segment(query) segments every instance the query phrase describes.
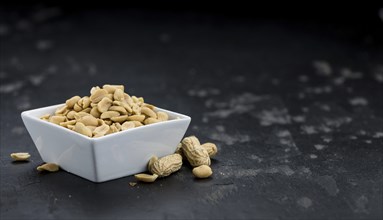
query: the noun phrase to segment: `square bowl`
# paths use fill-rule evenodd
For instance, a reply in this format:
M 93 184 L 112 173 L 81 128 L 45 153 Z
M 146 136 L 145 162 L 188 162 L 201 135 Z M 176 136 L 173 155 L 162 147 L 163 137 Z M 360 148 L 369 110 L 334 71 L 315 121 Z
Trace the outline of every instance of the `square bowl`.
M 153 110 L 166 112 L 169 116 L 169 120 L 114 133 L 101 137 L 91 138 L 50 122 L 40 119 L 40 117 L 46 114 L 54 114 L 55 110 L 65 104 L 59 104 L 51 106 L 25 111 L 21 113 L 22 119 L 41 157 L 44 162 L 57 164 L 64 170 L 94 182 L 102 182 L 135 174 L 147 170 L 147 163 L 153 155 L 160 157 L 174 153 L 178 144 L 183 137 L 190 123 L 191 117 L 157 107 Z

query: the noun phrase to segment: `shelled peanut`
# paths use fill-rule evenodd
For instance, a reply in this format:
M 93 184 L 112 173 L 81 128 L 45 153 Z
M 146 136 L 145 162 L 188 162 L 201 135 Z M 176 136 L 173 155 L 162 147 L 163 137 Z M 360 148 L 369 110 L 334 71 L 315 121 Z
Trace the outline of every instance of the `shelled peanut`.
M 155 111 L 153 105 L 145 103 L 142 97 L 131 96 L 124 92 L 124 85 L 109 85 L 107 84 L 101 87 L 97 86 L 90 89 L 90 96 L 74 96 L 67 100 L 64 105 L 58 108 L 53 115 L 44 115 L 39 118 L 59 125 L 89 137 L 101 137 L 109 134 L 142 126 L 169 120 L 169 116 L 165 112 Z

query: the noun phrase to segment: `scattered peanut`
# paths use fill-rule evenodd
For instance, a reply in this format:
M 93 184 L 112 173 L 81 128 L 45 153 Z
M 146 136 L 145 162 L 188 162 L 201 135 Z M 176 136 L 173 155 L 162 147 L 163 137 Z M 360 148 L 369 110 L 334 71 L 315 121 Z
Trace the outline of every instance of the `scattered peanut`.
M 57 164 L 51 163 L 46 163 L 42 165 L 37 167 L 37 170 L 40 171 L 44 171 L 55 172 L 59 170 L 59 166 Z
M 149 171 L 154 174 L 156 174 L 160 177 L 163 177 L 168 176 L 172 173 L 176 172 L 177 171 L 181 168 L 182 164 L 182 156 L 178 154 L 173 154 L 166 156 L 159 159 L 153 162 L 154 163 L 150 166 L 150 170 Z
M 208 142 L 201 145 L 201 146 L 206 149 L 209 155 L 209 157 L 212 157 L 216 155 L 217 151 L 217 146 L 213 143 Z
M 191 137 L 187 137 L 182 140 L 182 149 L 185 156 L 189 162 L 193 167 L 197 167 L 203 165 L 210 165 L 211 161 L 207 150 L 201 146 L 199 140 L 194 136 L 189 136 Z
M 17 153 L 11 153 L 10 156 L 16 161 L 25 161 L 29 159 L 30 158 L 30 154 L 26 152 L 19 152 Z
M 54 115 L 44 115 L 40 117 L 43 120 L 48 121 L 67 128 L 89 137 L 101 137 L 113 133 L 133 128 L 169 120 L 168 114 L 164 112 L 156 112 L 153 105 L 145 103 L 142 97 L 131 96 L 124 92 L 124 85 L 112 85 L 106 84 L 101 87 L 97 86 L 90 89 L 90 96 L 74 96 L 66 100 L 65 104 L 56 109 Z
M 141 173 L 142 174 L 138 174 L 134 175 L 137 180 L 144 182 L 154 182 L 158 177 L 158 175 L 156 174 L 152 174 L 152 175 Z
M 195 167 L 192 171 L 193 175 L 198 178 L 207 178 L 211 176 L 213 172 L 212 173 L 212 169 L 209 166 L 205 165 L 200 165 L 202 166 Z

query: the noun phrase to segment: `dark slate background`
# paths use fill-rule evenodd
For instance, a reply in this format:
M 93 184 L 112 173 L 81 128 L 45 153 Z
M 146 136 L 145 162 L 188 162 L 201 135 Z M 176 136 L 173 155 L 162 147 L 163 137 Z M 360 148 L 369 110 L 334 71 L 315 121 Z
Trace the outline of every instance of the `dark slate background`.
M 247 5 L 243 2 L 219 3 L 189 2 L 185 4 L 169 1 L 130 5 L 97 3 L 81 6 L 63 2 L 59 6 L 46 2 L 26 5 L 12 3 L 2 4 L 0 11 L 0 102 L 0 149 L 1 219 L 260 219 L 382 219 L 383 83 L 383 7 L 358 5 L 337 6 L 327 3 L 314 3 L 310 6 L 276 5 L 269 6 Z M 133 187 L 128 184 L 136 180 L 131 176 L 97 184 L 65 172 L 39 174 L 35 169 L 42 161 L 20 118 L 20 113 L 25 110 L 61 103 L 73 95 L 88 95 L 91 86 L 107 84 L 124 84 L 129 94 L 143 96 L 146 101 L 161 107 L 191 116 L 192 121 L 186 135 L 196 135 L 203 142 L 211 141 L 218 145 L 219 153 L 212 162 L 213 177 L 205 180 L 194 180 L 189 165 L 185 164 L 179 172 L 150 184 L 139 183 Z M 33 156 L 27 163 L 13 163 L 8 154 L 26 150 Z

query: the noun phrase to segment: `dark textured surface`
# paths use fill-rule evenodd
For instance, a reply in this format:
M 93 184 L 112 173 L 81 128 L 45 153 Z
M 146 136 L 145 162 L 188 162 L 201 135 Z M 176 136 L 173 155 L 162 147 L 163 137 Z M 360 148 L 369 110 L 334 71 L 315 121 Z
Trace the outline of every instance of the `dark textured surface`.
M 291 16 L 284 19 L 285 14 L 271 16 L 228 15 L 204 10 L 175 12 L 171 10 L 147 9 L 103 10 L 99 7 L 86 11 L 41 6 L 30 9 L 21 7 L 3 8 L 0 25 L 1 55 L 0 87 L 1 109 L 0 163 L 1 169 L 1 219 L 203 219 L 382 219 L 383 83 L 382 10 L 363 11 L 359 19 L 351 16 L 354 12 L 340 13 L 338 18 L 332 10 L 330 19 L 318 12 L 312 17 Z M 35 169 L 42 161 L 20 118 L 20 113 L 25 110 L 61 103 L 73 95 L 87 95 L 91 86 L 107 84 L 125 84 L 128 94 L 143 96 L 145 100 L 158 106 L 192 116 L 192 121 L 186 135 L 197 135 L 202 142 L 211 141 L 218 145 L 219 153 L 212 162 L 213 177 L 205 180 L 193 179 L 190 166 L 185 165 L 179 172 L 150 184 L 139 183 L 133 187 L 128 183 L 136 180 L 131 176 L 99 184 L 93 183 L 63 171 L 50 174 L 39 174 Z M 8 154 L 19 151 L 31 152 L 32 157 L 28 163 L 13 163 Z

